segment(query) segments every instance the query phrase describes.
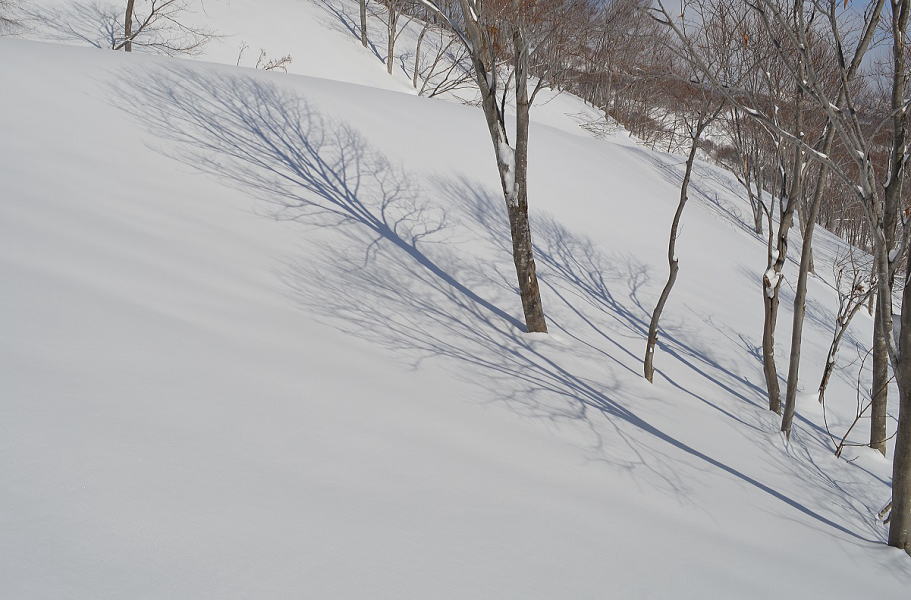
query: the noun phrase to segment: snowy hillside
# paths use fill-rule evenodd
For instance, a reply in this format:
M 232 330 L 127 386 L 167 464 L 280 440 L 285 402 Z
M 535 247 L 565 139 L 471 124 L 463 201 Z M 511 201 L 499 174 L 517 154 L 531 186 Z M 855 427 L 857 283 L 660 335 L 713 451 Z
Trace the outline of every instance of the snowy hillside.
M 766 409 L 759 349 L 765 247 L 748 225 L 749 207 L 726 172 L 700 163 L 678 246 L 681 274 L 664 318 L 654 386 L 640 376 L 648 319 L 666 274 L 666 233 L 676 203 L 683 158 L 644 150 L 622 133 L 598 140 L 577 124 L 598 114 L 571 95 L 540 103 L 531 128 L 530 199 L 539 270 L 551 335 L 524 335 L 504 212 L 489 140 L 480 110 L 448 99 L 422 99 L 338 26 L 322 2 L 281 0 L 268 13 L 252 0 L 206 3 L 205 17 L 225 36 L 197 62 L 3 37 L 0 49 L 0 267 L 0 598 L 906 598 L 911 580 L 907 554 L 884 545 L 885 528 L 875 515 L 889 499 L 890 464 L 871 450 L 836 459 L 815 396 L 837 299 L 823 278 L 812 280 L 802 377 L 807 393 L 789 446 L 779 437 L 777 418 Z M 827 425 L 841 436 L 854 419 L 857 364 L 837 373 L 828 393 Z M 295 57 L 287 75 L 234 66 L 239 40 Z M 870 337 L 871 319 L 861 311 L 843 351 L 847 363 Z M 840 243 L 819 233 L 817 271 L 825 276 Z M 789 322 L 792 292 L 785 291 L 780 322 Z

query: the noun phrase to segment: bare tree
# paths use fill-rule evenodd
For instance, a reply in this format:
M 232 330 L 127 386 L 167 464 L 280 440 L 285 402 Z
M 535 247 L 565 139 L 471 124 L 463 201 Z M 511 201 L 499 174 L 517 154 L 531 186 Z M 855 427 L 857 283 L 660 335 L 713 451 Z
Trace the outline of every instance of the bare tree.
M 853 57 L 846 49 L 844 25 L 839 14 L 840 3 L 834 1 L 813 3 L 813 7 L 821 15 L 836 54 L 840 82 L 837 99 L 826 87 L 820 75 L 809 60 L 808 28 L 796 26 L 783 16 L 780 5 L 772 0 L 755 0 L 755 6 L 767 30 L 777 32 L 786 38 L 793 53 L 780 53 L 795 82 L 826 117 L 854 162 L 851 169 L 834 162 L 825 153 L 806 147 L 816 158 L 847 183 L 853 184 L 872 238 L 877 290 L 876 343 L 884 346 L 894 372 L 900 395 L 898 428 L 893 461 L 893 515 L 890 523 L 889 544 L 911 552 L 911 290 L 906 286 L 903 293 L 901 317 L 893 328 L 892 282 L 902 256 L 908 251 L 909 220 L 903 220 L 901 236 L 893 228 L 891 202 L 896 205 L 894 218 L 897 222 L 897 205 L 908 155 L 905 116 L 909 105 L 906 60 L 909 11 L 911 7 L 909 0 L 890 0 L 889 39 L 892 50 L 892 60 L 890 112 L 878 125 L 889 131 L 891 151 L 884 173 L 884 183 L 874 167 L 872 156 L 873 136 L 869 135 L 862 124 L 856 97 L 850 85 L 851 66 L 863 48 L 863 35 Z M 867 28 L 878 26 L 884 2 L 879 0 L 869 5 L 864 15 Z M 885 388 L 889 379 L 879 382 L 874 372 L 874 394 Z M 883 444 L 886 436 L 870 440 Z M 906 269 L 906 283 L 910 272 Z
M 763 235 L 763 219 L 767 208 L 764 201 L 765 175 L 764 150 L 761 146 L 762 134 L 739 107 L 733 106 L 727 113 L 722 121 L 725 130 L 732 145 L 733 152 L 728 160 L 722 158 L 718 161 L 732 173 L 744 189 L 750 204 L 753 221 L 753 229 L 758 235 Z
M 281 56 L 270 58 L 265 49 L 261 49 L 255 66 L 258 69 L 268 71 L 282 71 L 287 73 L 287 67 L 293 60 L 292 56 L 288 54 Z
M 529 108 L 546 81 L 541 72 L 529 91 L 532 61 L 531 54 L 542 55 L 551 49 L 568 2 L 556 2 L 556 6 L 510 0 L 489 4 L 480 0 L 458 0 L 451 12 L 432 0 L 421 0 L 449 25 L 468 50 L 481 99 L 481 104 L 493 146 L 510 225 L 514 260 L 527 330 L 531 332 L 546 332 L 547 328 L 536 271 L 528 212 L 528 174 Z M 507 131 L 506 96 L 511 89 L 514 93 L 515 113 L 515 140 L 511 144 Z M 505 82 L 501 77 L 503 69 L 509 70 Z M 535 38 L 534 49 L 530 47 L 530 36 Z
M 387 44 L 386 67 L 389 75 L 393 74 L 395 55 L 395 44 L 399 33 L 398 22 L 401 15 L 400 5 L 403 0 L 380 0 L 386 9 L 385 15 L 385 19 L 387 31 Z
M 416 11 L 415 0 L 379 0 L 385 9 L 380 18 L 386 23 L 387 44 L 386 61 L 385 61 L 388 74 L 393 75 L 395 60 L 395 46 L 398 39 L 403 30 L 412 20 Z
M 872 294 L 873 288 L 865 277 L 870 267 L 860 257 L 861 252 L 855 248 L 850 247 L 839 256 L 833 263 L 834 286 L 838 299 L 838 309 L 836 314 L 832 338 L 818 390 L 818 402 L 823 403 L 829 380 L 836 364 L 836 360 L 841 341 L 855 315 Z
M 24 17 L 38 35 L 54 40 L 74 40 L 100 48 L 129 51 L 140 48 L 165 55 L 196 54 L 216 35 L 209 30 L 189 24 L 187 17 L 190 10 L 190 0 L 127 0 L 126 7 L 87 0 L 76 0 L 64 6 L 55 8 L 34 7 L 23 11 Z
M 677 205 L 670 229 L 667 255 L 669 271 L 667 280 L 651 316 L 643 364 L 644 376 L 649 382 L 653 382 L 655 346 L 657 342 L 660 318 L 677 278 L 679 267 L 676 246 L 682 216 L 688 200 L 688 190 L 697 153 L 705 130 L 719 115 L 725 107 L 725 100 L 695 78 L 686 84 L 672 87 L 678 94 L 675 104 L 675 124 L 669 136 L 668 149 L 672 149 L 676 136 L 681 125 L 685 132 L 685 140 L 689 146 Z M 692 24 L 691 36 L 699 38 L 699 44 L 705 47 L 727 44 L 728 30 L 714 19 Z M 668 65 L 670 71 L 685 72 L 686 63 L 679 65 Z
M 800 363 L 803 325 L 805 318 L 808 276 L 812 268 L 812 240 L 825 180 L 825 165 L 820 164 L 814 192 L 808 205 L 806 205 L 802 247 L 794 305 L 790 354 L 785 408 L 780 429 L 789 437 L 796 408 L 799 368 Z M 853 83 L 864 57 L 872 42 L 878 19 L 872 18 L 865 23 L 858 40 L 856 47 L 848 58 L 843 52 L 838 55 L 843 60 L 848 59 L 840 75 L 842 84 L 837 95 L 836 106 L 844 105 L 845 98 L 852 90 Z M 822 142 L 819 146 L 821 154 L 829 156 L 835 137 L 835 126 L 828 121 Z M 819 82 L 821 65 L 810 65 L 815 77 Z M 883 421 L 882 451 L 885 452 L 885 425 Z M 832 6 L 829 17 L 834 21 L 837 17 Z M 877 392 L 877 383 L 874 379 L 874 391 Z M 800 12 L 797 17 L 800 24 Z M 885 387 L 885 380 L 881 384 Z M 874 392 L 874 406 L 876 405 Z
M 422 27 L 416 42 L 412 78 L 412 84 L 421 96 L 432 97 L 471 86 L 473 80 L 471 63 L 466 49 L 453 34 L 427 20 Z
M 669 275 L 651 317 L 644 360 L 644 376 L 649 382 L 653 382 L 654 370 L 654 352 L 658 337 L 658 328 L 661 315 L 677 277 L 679 269 L 679 263 L 676 253 L 676 241 L 678 236 L 680 223 L 688 197 L 688 189 L 700 140 L 707 126 L 717 117 L 723 105 L 714 99 L 706 98 L 697 108 L 693 117 L 684 117 L 690 146 L 685 165 L 678 203 L 671 226 L 668 247 L 668 257 Z
M 201 48 L 212 36 L 211 32 L 185 24 L 182 15 L 188 8 L 187 0 L 141 0 L 140 13 L 135 10 L 135 0 L 127 0 L 124 19 L 122 38 L 114 43 L 113 50 L 132 51 L 133 45 L 153 48 L 168 54 L 190 54 L 198 52 Z

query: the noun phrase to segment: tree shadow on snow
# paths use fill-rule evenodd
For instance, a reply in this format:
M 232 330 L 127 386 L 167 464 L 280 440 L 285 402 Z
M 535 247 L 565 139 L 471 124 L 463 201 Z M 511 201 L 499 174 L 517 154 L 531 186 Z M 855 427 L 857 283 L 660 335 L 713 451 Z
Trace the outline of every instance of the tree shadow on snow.
M 330 17 L 325 23 L 336 30 L 351 36 L 360 40 L 361 35 L 360 26 L 360 15 L 350 10 L 353 5 L 349 3 L 341 2 L 337 0 L 314 0 L 314 4 L 320 7 Z M 373 55 L 380 61 L 385 61 L 385 54 L 381 53 L 375 41 L 376 37 L 376 31 L 368 35 L 368 46 Z M 373 15 L 368 14 L 368 23 L 374 19 Z M 373 9 L 369 6 L 368 11 Z
M 119 91 L 119 103 L 169 143 L 174 157 L 256 197 L 274 218 L 298 223 L 317 235 L 304 258 L 286 261 L 280 273 L 293 300 L 334 327 L 369 340 L 419 364 L 429 358 L 443 359 L 444 365 L 524 415 L 583 425 L 594 436 L 597 458 L 658 489 L 686 498 L 689 471 L 724 473 L 805 516 L 800 522 L 854 542 L 876 542 L 659 428 L 645 414 L 663 408 L 647 386 L 629 386 L 613 375 L 615 368 L 638 374 L 639 357 L 629 350 L 623 340 L 642 345 L 649 315 L 638 298 L 649 274 L 633 257 L 608 257 L 552 219 L 536 219 L 537 252 L 554 336 L 527 335 L 520 321 L 499 306 L 519 306 L 508 249 L 507 225 L 497 197 L 468 179 L 434 179 L 430 184 L 445 201 L 432 204 L 409 176 L 374 149 L 352 128 L 328 119 L 300 97 L 264 82 L 268 78 L 205 73 L 188 68 L 128 75 Z M 724 392 L 755 406 L 760 390 L 705 351 L 694 347 L 668 327 L 663 330 L 662 349 Z M 731 419 L 754 429 L 756 425 L 668 379 L 671 385 Z M 499 258 L 475 252 L 478 232 Z

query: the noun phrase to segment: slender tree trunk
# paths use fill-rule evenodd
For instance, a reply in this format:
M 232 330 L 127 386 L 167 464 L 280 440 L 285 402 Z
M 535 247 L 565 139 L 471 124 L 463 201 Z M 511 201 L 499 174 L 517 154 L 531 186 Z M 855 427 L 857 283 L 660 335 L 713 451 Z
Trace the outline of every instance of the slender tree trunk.
M 397 27 L 398 13 L 392 2 L 389 1 L 387 11 L 387 55 L 386 64 L 388 75 L 393 75 L 395 54 L 394 51 Z
M 895 368 L 899 391 L 899 404 L 898 425 L 893 460 L 892 497 L 892 508 L 888 544 L 903 549 L 911 555 L 911 282 L 906 274 L 903 294 L 899 341 L 898 346 L 898 360 Z
M 797 382 L 800 369 L 800 348 L 803 337 L 803 324 L 807 311 L 807 281 L 810 271 L 810 264 L 813 259 L 813 232 L 816 222 L 816 214 L 819 208 L 819 198 L 821 194 L 817 191 L 813 196 L 813 200 L 808 208 L 807 227 L 803 235 L 803 245 L 800 252 L 800 265 L 797 277 L 797 290 L 794 295 L 794 320 L 791 329 L 791 354 L 788 366 L 788 383 L 785 399 L 784 414 L 781 420 L 781 429 L 787 437 L 791 437 L 791 426 L 794 420 L 794 412 L 797 406 Z
M 527 171 L 530 103 L 527 86 L 528 70 L 527 46 L 520 28 L 515 28 L 513 36 L 514 48 L 516 55 L 515 84 L 516 110 L 516 130 L 515 167 L 515 204 L 508 207 L 513 245 L 514 258 L 527 330 L 531 332 L 548 332 L 536 272 L 528 214 L 527 193 Z
M 899 426 L 896 438 L 893 462 L 893 479 L 892 484 L 893 504 L 888 541 L 888 545 L 904 549 L 911 555 L 911 390 L 905 389 L 900 393 Z
M 815 229 L 815 217 L 811 214 L 815 211 L 811 206 L 812 200 L 801 199 L 799 210 L 799 222 L 803 238 L 809 237 L 812 238 L 813 233 L 812 229 Z M 814 273 L 815 269 L 811 244 L 807 250 L 809 252 L 808 263 L 808 273 Z M 817 185 L 821 185 L 824 180 L 821 171 L 817 181 Z M 818 207 L 814 214 L 818 215 Z
M 874 291 L 871 294 L 868 300 L 867 307 L 867 311 L 870 316 L 875 316 L 875 307 L 878 301 L 878 286 L 876 282 L 876 276 L 877 272 L 875 260 L 871 262 L 870 284 Z M 875 320 L 874 322 L 874 336 L 876 329 Z
M 891 274 L 891 260 L 898 259 L 898 255 L 893 255 L 904 174 L 904 162 L 906 154 L 906 121 L 905 96 L 907 91 L 908 77 L 906 70 L 906 56 L 905 37 L 907 30 L 909 8 L 907 0 L 892 1 L 891 21 L 893 40 L 893 75 L 891 101 L 892 115 L 892 134 L 888 178 L 884 191 L 883 206 L 883 230 Z M 887 341 L 882 337 L 892 332 L 884 331 L 875 333 L 873 359 L 873 383 L 871 413 L 870 446 L 886 455 L 888 392 L 888 365 L 889 361 Z M 879 325 L 883 325 L 886 315 L 879 312 L 887 310 L 891 314 L 893 279 L 890 275 L 885 287 L 888 289 L 889 297 L 878 303 L 876 316 Z M 879 332 L 883 327 L 876 327 L 874 331 Z
M 812 200 L 805 206 L 805 220 L 806 224 L 803 236 L 797 286 L 795 293 L 789 367 L 787 380 L 786 399 L 781 429 L 789 439 L 796 407 L 803 325 L 805 320 L 808 277 L 812 264 L 812 241 L 822 193 L 822 185 L 824 177 L 824 169 L 821 165 Z M 834 129 L 830 128 L 826 133 L 823 153 L 829 153 L 834 135 Z
M 420 62 L 422 42 L 429 27 L 429 23 L 425 23 L 421 30 L 417 39 L 415 52 L 414 65 L 413 79 L 412 83 L 414 88 L 417 89 L 420 69 Z
M 769 409 L 777 413 L 781 413 L 780 387 L 774 353 L 774 339 L 780 298 L 779 293 L 783 277 L 782 272 L 787 259 L 789 231 L 793 223 L 795 211 L 802 195 L 803 187 L 804 152 L 798 143 L 794 149 L 794 155 L 790 170 L 790 175 L 782 180 L 782 196 L 779 200 L 781 205 L 780 212 L 781 216 L 776 238 L 775 251 L 769 253 L 769 268 L 764 276 L 764 312 L 765 318 L 763 340 L 763 361 L 769 399 Z M 794 133 L 799 139 L 803 137 L 801 106 L 802 91 L 798 89 L 795 99 L 795 116 Z M 770 222 L 770 251 L 772 227 Z
M 754 228 L 754 232 L 759 235 L 763 234 L 762 221 L 762 212 L 761 207 L 757 206 L 753 207 Z
M 756 202 L 753 206 L 754 224 L 755 232 L 760 235 L 763 233 L 762 226 L 762 220 L 764 209 L 764 192 L 762 174 L 758 156 L 754 155 L 751 159 L 750 169 L 752 170 L 752 178 L 755 182 L 756 194 Z
M 686 163 L 685 171 L 681 186 L 679 201 L 674 215 L 670 231 L 668 249 L 668 257 L 669 273 L 667 281 L 661 293 L 651 318 L 644 361 L 644 376 L 651 384 L 654 374 L 654 352 L 658 336 L 659 321 L 664 308 L 676 280 L 679 268 L 678 260 L 676 256 L 676 243 L 680 221 L 688 198 L 688 187 L 691 177 L 693 165 L 698 147 L 698 140 L 701 135 L 704 124 L 700 121 L 694 134 L 691 138 L 691 144 Z
M 779 283 L 771 285 L 768 281 L 764 281 L 764 321 L 762 347 L 763 355 L 763 367 L 769 401 L 769 410 L 781 414 L 780 388 L 775 360 L 775 332 L 779 302 L 778 293 Z
M 132 48 L 132 43 L 131 41 L 132 35 L 133 13 L 135 0 L 127 0 L 127 2 L 124 19 L 124 37 L 125 41 L 123 47 L 126 52 L 131 52 Z
M 508 206 L 508 212 L 513 245 L 513 254 L 525 319 L 527 332 L 547 333 L 547 328 L 536 272 L 536 266 L 533 254 L 533 249 L 526 201 L 520 204 Z
M 777 235 L 773 237 L 773 226 L 769 223 L 769 266 L 763 277 L 764 309 L 763 344 L 763 366 L 769 401 L 769 410 L 781 414 L 781 397 L 775 355 L 775 334 L 780 297 L 779 293 L 782 280 L 782 271 L 787 258 L 788 242 L 788 234 L 793 221 L 794 203 L 788 199 L 783 203 Z M 799 194 L 799 183 L 792 185 L 791 191 Z M 774 247 L 771 240 L 776 240 Z
M 360 0 L 359 3 L 360 29 L 360 34 L 361 42 L 364 48 L 368 48 L 367 16 L 366 4 L 367 0 Z
M 853 306 L 848 306 L 845 312 L 840 311 L 835 330 L 820 383 L 818 391 L 818 399 L 819 403 L 823 403 L 825 393 L 829 380 L 834 369 L 835 361 L 841 340 L 843 336 L 854 316 L 865 303 L 864 299 L 858 299 Z
M 528 71 L 529 65 L 528 48 L 521 25 L 516 25 L 512 32 L 513 55 L 515 62 L 516 138 L 515 150 L 509 145 L 505 124 L 505 115 L 498 103 L 498 76 L 495 52 L 489 37 L 490 33 L 486 25 L 478 21 L 476 14 L 469 0 L 458 0 L 464 21 L 464 40 L 469 51 L 476 81 L 481 97 L 481 104 L 493 146 L 510 224 L 514 260 L 527 331 L 532 332 L 548 332 L 537 277 L 528 215 L 527 178 L 530 97 L 528 91 Z M 513 0 L 513 7 L 519 12 L 519 1 Z
M 885 455 L 886 451 L 887 410 L 888 402 L 889 362 L 887 342 L 883 333 L 882 313 L 879 308 L 881 303 L 877 303 L 874 321 L 873 346 L 873 359 L 872 363 L 873 375 L 873 380 L 871 392 L 870 447 Z

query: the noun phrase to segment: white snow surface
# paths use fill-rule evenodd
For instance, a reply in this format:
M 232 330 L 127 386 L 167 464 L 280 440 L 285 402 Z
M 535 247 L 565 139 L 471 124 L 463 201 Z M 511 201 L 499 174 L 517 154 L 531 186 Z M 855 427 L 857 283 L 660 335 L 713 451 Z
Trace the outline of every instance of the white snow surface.
M 750 210 L 732 177 L 707 164 L 698 164 L 678 245 L 681 273 L 664 314 L 653 386 L 640 377 L 648 319 L 666 276 L 665 244 L 683 167 L 681 158 L 640 148 L 624 133 L 597 139 L 578 126 L 578 115 L 598 112 L 572 96 L 550 97 L 536 109 L 531 135 L 530 204 L 549 335 L 524 335 L 493 151 L 479 108 L 414 96 L 404 74 L 389 78 L 379 59 L 333 25 L 333 13 L 315 2 L 276 1 L 271 12 L 252 0 L 205 4 L 214 28 L 230 33 L 197 62 L 5 38 L 0 45 L 0 245 L 0 598 L 177 598 L 908 598 L 911 560 L 884 544 L 886 531 L 875 515 L 889 499 L 890 462 L 872 451 L 852 450 L 851 461 L 836 459 L 814 394 L 828 351 L 836 298 L 822 277 L 811 279 L 796 430 L 786 446 L 765 403 L 760 355 L 765 241 L 749 231 Z M 856 372 L 872 328 L 863 310 L 846 336 L 827 398 L 826 419 L 838 439 L 854 421 Z M 290 75 L 233 66 L 237 39 L 295 56 Z M 779 330 L 779 368 L 785 367 L 793 291 L 784 285 Z M 816 268 L 823 278 L 841 243 L 820 232 Z M 332 6 L 354 14 L 356 3 L 334 0 Z

